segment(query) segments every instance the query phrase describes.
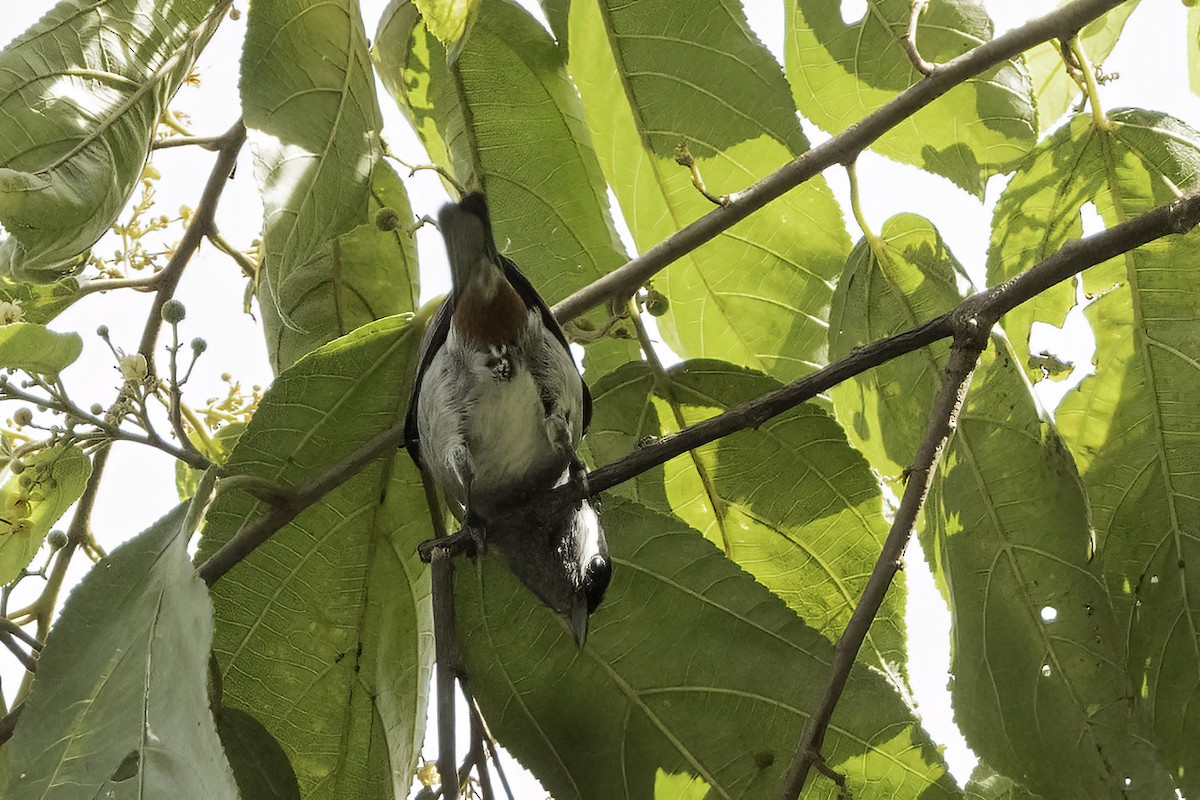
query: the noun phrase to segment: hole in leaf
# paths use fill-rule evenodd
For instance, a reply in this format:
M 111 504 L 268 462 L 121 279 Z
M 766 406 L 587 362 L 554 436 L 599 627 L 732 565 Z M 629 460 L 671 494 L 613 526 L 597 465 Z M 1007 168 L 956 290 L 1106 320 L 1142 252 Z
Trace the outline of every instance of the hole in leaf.
M 1052 672 L 1051 668 L 1049 664 L 1043 664 L 1042 669 L 1041 667 L 1041 672 L 1044 677 L 1049 677 Z
M 1040 615 L 1044 622 L 1052 622 L 1056 620 L 1058 612 L 1053 606 L 1046 606 L 1041 609 Z

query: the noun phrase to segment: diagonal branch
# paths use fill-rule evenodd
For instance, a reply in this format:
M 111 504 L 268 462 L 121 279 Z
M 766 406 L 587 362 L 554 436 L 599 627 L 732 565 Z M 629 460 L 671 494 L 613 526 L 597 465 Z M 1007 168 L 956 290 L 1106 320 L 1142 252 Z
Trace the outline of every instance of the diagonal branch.
M 986 344 L 994 317 L 979 325 L 973 318 L 965 320 L 955 337 L 941 387 L 931 410 L 925 436 L 916 453 L 899 508 L 872 573 L 842 636 L 835 647 L 831 677 L 817 708 L 809 718 L 786 776 L 782 796 L 786 800 L 796 800 L 805 785 L 810 769 L 816 766 L 824 772 L 828 770 L 821 752 L 824 737 L 861 646 L 902 562 L 902 555 L 929 490 L 938 458 L 953 429 L 973 371 Z M 837 782 L 839 776 L 834 772 L 831 778 Z
M 629 297 L 649 278 L 675 260 L 705 244 L 757 210 L 831 166 L 851 162 L 875 140 L 960 83 L 1043 42 L 1053 39 L 1070 39 L 1081 27 L 1128 0 L 1077 0 L 972 49 L 958 57 L 941 64 L 931 74 L 849 128 L 803 154 L 745 190 L 728 195 L 728 201 L 614 271 L 602 277 L 556 304 L 552 309 L 560 324 L 605 301 Z
M 1200 223 L 1200 190 L 1099 233 L 1070 242 L 1039 264 L 1003 283 L 966 298 L 956 308 L 900 334 L 860 347 L 848 356 L 790 384 L 646 446 L 589 473 L 587 482 L 593 495 L 611 488 L 675 457 L 743 429 L 755 427 L 842 382 L 869 369 L 950 336 L 971 320 L 989 329 L 994 321 L 1020 304 L 1081 271 L 1161 237 L 1185 233 Z M 371 461 L 405 442 L 403 419 L 309 481 L 288 491 L 252 492 L 273 505 L 267 513 L 244 528 L 198 568 L 200 575 L 210 586 L 263 542 L 329 491 L 356 474 Z M 578 500 L 578 491 L 570 482 L 510 509 L 506 514 L 522 515 L 527 504 L 547 502 L 570 504 Z M 454 535 L 454 543 L 444 543 L 453 554 L 465 552 L 473 546 L 470 536 Z M 428 561 L 433 548 L 422 545 L 421 556 Z

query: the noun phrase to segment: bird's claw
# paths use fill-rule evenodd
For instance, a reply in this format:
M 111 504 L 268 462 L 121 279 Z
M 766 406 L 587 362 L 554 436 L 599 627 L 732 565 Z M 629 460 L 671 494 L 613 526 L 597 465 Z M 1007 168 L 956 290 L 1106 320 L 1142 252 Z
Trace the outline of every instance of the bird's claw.
M 577 456 L 571 460 L 569 468 L 569 479 L 572 485 L 580 494 L 584 498 L 589 498 L 591 495 L 588 477 L 588 472 L 583 462 Z

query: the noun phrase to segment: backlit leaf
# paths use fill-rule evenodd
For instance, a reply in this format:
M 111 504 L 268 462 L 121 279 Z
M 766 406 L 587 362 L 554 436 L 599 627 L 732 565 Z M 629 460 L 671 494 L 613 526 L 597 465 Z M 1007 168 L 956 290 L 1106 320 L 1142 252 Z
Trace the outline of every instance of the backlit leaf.
M 421 479 L 406 452 L 386 454 L 314 504 L 218 581 L 212 589 L 217 624 L 213 647 L 221 667 L 225 702 L 251 712 L 284 747 L 305 798 L 390 798 L 407 794 L 424 733 L 426 691 L 432 660 L 428 573 L 416 556 L 416 544 L 431 535 Z M 425 314 L 417 322 L 393 318 L 370 324 L 307 355 L 277 378 L 225 465 L 231 475 L 255 475 L 278 485 L 293 486 L 323 471 L 403 416 Z M 206 559 L 244 525 L 262 515 L 267 506 L 233 490 L 213 501 L 198 557 Z
M 841 132 L 923 78 L 900 45 L 911 15 L 910 0 L 867 0 L 864 16 L 854 22 L 844 22 L 839 0 L 787 0 L 785 55 L 788 75 L 798 109 L 810 120 L 833 135 Z M 881 137 L 871 148 L 879 153 L 945 177 L 981 199 L 987 179 L 1023 155 L 1035 143 L 1037 130 L 1028 72 L 1019 61 L 1006 61 L 962 83 Z M 994 28 L 979 0 L 930 0 L 918 22 L 917 46 L 925 61 L 943 63 L 991 39 Z
M 168 0 L 148 9 L 142 0 L 110 0 L 99 5 L 89 0 L 63 0 L 0 53 L 0 222 L 8 233 L 0 241 L 0 271 L 18 279 L 47 283 L 78 269 L 90 248 L 112 226 L 138 182 L 162 113 L 228 9 L 229 3 L 210 0 Z
M 715 207 L 693 185 L 690 171 L 676 162 L 676 147 L 686 144 L 711 194 L 730 194 L 744 189 L 808 149 L 779 65 L 748 28 L 742 8 L 732 3 L 709 0 L 689 4 L 687 13 L 668 0 L 621 3 L 614 0 L 574 0 L 570 10 L 571 71 L 577 81 L 600 159 L 639 250 L 644 251 Z M 667 343 L 685 358 L 718 358 L 790 381 L 824 362 L 825 325 L 832 283 L 850 247 L 840 210 L 822 178 L 802 184 L 697 250 L 675 261 L 651 281 L 670 301 L 670 308 L 658 322 Z

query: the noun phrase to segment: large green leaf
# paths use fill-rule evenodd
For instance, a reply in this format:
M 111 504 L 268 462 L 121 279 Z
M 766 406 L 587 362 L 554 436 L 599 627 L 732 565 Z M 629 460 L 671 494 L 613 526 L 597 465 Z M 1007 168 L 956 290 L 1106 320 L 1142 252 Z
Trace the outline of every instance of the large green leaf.
M 1067 112 L 1073 101 L 1081 95 L 1080 85 L 1068 75 L 1059 40 L 1052 40 L 1038 45 L 1024 54 L 1031 78 L 1037 109 L 1038 127 L 1040 131 L 1047 131 Z M 1077 33 L 1080 43 L 1092 64 L 1099 67 L 1112 51 L 1129 17 L 1141 0 L 1128 0 L 1085 26 Z
M 0 242 L 0 270 L 22 280 L 49 282 L 82 266 L 83 255 L 113 225 L 137 183 L 162 112 L 228 9 L 228 0 L 166 0 L 149 9 L 139 0 L 63 0 L 0 53 L 0 222 L 8 233 Z
M 459 628 L 473 691 L 489 724 L 503 746 L 526 764 L 559 800 L 657 797 L 656 788 L 678 792 L 698 778 L 710 787 L 709 798 L 775 798 L 800 733 L 828 678 L 833 646 L 694 531 L 678 521 L 621 498 L 610 497 L 601 509 L 614 562 L 613 582 L 592 621 L 587 646 L 578 652 L 563 620 L 542 605 L 492 556 L 460 569 L 456 584 Z M 830 766 L 846 774 L 855 799 L 960 797 L 939 756 L 889 683 L 871 669 L 855 668 L 821 750 Z M 838 797 L 833 783 L 815 774 L 806 798 Z
M 416 544 L 430 535 L 423 485 L 406 452 L 386 455 L 315 503 L 212 587 L 217 625 L 213 647 L 221 666 L 226 703 L 249 710 L 282 745 L 291 761 L 304 798 L 389 798 L 407 793 L 423 737 L 427 686 L 432 658 L 428 571 L 417 561 Z M 321 472 L 402 417 L 425 314 L 415 322 L 394 318 L 372 323 L 309 354 L 277 378 L 225 466 L 230 475 L 252 475 L 282 485 L 295 485 Z M 241 492 L 229 492 L 213 502 L 200 548 L 203 560 L 267 509 Z
M 414 239 L 410 231 L 377 225 L 375 216 L 385 209 L 395 212 L 401 226 L 410 225 L 413 215 L 404 185 L 390 165 L 381 161 L 375 166 L 365 221 L 332 240 L 313 258 L 278 282 L 281 317 L 264 308 L 264 326 L 269 337 L 268 350 L 277 368 L 289 365 L 306 353 L 365 324 L 388 315 L 415 310 L 418 301 L 419 278 Z
M 1095 299 L 1084 312 L 1096 336 L 1095 373 L 1064 399 L 1055 416 L 1080 468 L 1091 505 L 1105 575 L 1127 645 L 1126 662 L 1135 707 L 1186 796 L 1200 791 L 1200 636 L 1200 539 L 1195 522 L 1200 516 L 1200 473 L 1195 456 L 1200 427 L 1200 333 L 1194 321 L 1200 293 L 1193 269 L 1200 233 L 1159 240 L 1083 273 L 1083 291 Z M 1094 126 L 1089 117 L 1080 117 L 1037 149 L 1018 171 L 997 208 L 996 230 L 1010 233 L 994 237 L 988 272 L 997 281 L 1023 268 L 1030 252 L 1058 249 L 1078 222 L 1081 205 L 1090 201 L 1108 226 L 1174 199 L 1176 189 L 1192 189 L 1200 172 L 1200 133 L 1166 115 L 1137 110 L 1110 113 L 1108 129 Z M 1060 320 L 1070 298 L 1059 294 L 1059 307 L 1042 305 L 1018 318 L 1021 341 L 1033 320 Z M 1048 214 L 1070 220 L 1070 224 L 1046 225 Z
M 562 55 L 544 29 L 526 11 L 504 0 L 484 0 L 468 40 L 451 62 L 412 4 L 403 0 L 393 0 L 381 20 L 373 53 L 385 86 L 408 116 L 432 160 L 450 169 L 462 185 L 486 191 L 498 242 L 551 304 L 612 270 L 627 259 L 609 217 L 604 181 L 582 115 L 579 99 L 563 65 Z M 636 357 L 636 348 L 626 342 L 607 339 L 588 347 L 588 367 L 602 373 Z M 607 317 L 598 311 L 590 319 L 599 326 Z
M 844 22 L 839 0 L 787 0 L 786 64 L 796 104 L 804 116 L 831 133 L 839 133 L 922 79 L 900 44 L 910 17 L 910 0 L 867 0 L 865 15 L 855 22 Z M 987 178 L 1009 166 L 1035 143 L 1037 130 L 1029 77 L 1020 61 L 1006 61 L 961 84 L 881 137 L 871 148 L 882 154 L 943 176 L 982 199 Z M 919 21 L 917 43 L 924 59 L 937 63 L 952 59 L 992 38 L 993 24 L 978 0 L 930 0 Z
M 693 186 L 690 171 L 675 162 L 675 147 L 686 144 L 712 193 L 738 192 L 808 149 L 779 65 L 749 30 L 741 6 L 727 0 L 705 0 L 690 4 L 686 15 L 670 0 L 643 0 L 634 4 L 607 0 L 575 0 L 570 10 L 571 70 L 578 83 L 600 159 L 639 249 L 645 250 L 714 208 Z M 824 180 L 818 178 L 798 187 L 697 250 L 672 263 L 654 281 L 654 287 L 668 297 L 671 308 L 658 322 L 668 344 L 683 356 L 717 358 L 762 371 L 782 380 L 791 380 L 824 361 L 825 324 L 832 283 L 850 247 L 841 213 Z
M 5 747 L 13 764 L 6 798 L 53 797 L 57 799 L 184 797 L 208 800 L 226 800 L 239 796 L 209 708 L 208 669 L 213 614 L 206 589 L 193 570 L 185 547 L 197 520 L 184 505 L 175 509 L 145 532 L 120 547 L 93 569 L 71 594 L 39 658 L 36 679 L 12 741 Z
M 263 270 L 259 290 L 269 354 L 279 370 L 306 352 L 375 318 L 411 310 L 416 293 L 413 247 L 409 234 L 376 228 L 375 212 L 391 206 L 403 225 L 411 216 L 403 186 L 390 168 L 380 166 L 380 120 L 366 40 L 357 0 L 338 0 L 317 4 L 294 0 L 253 5 L 249 11 L 241 77 L 241 96 L 265 206 Z
M 952 613 L 952 696 L 958 725 L 977 754 L 1007 776 L 1044 797 L 1163 797 L 1171 794 L 1171 780 L 1128 709 L 1123 637 L 1094 554 L 1085 497 L 1071 457 L 1049 424 L 1042 420 L 1005 339 L 997 335 L 983 354 L 930 493 L 921 540 Z M 889 219 L 873 246 L 860 242 L 837 289 L 831 333 L 831 357 L 843 357 L 864 343 L 902 331 L 959 303 L 956 276 L 962 270 L 931 223 L 910 214 Z M 839 386 L 831 393 L 853 439 L 886 472 L 907 461 L 920 440 L 948 353 L 944 345 L 905 357 Z
M 29 564 L 51 528 L 81 495 L 91 472 L 91 461 L 80 448 L 72 446 L 60 445 L 43 449 L 21 460 L 23 467 L 19 474 L 13 474 L 0 489 L 0 585 L 10 582 Z
M 699 531 L 780 598 L 808 624 L 833 642 L 841 635 L 863 590 L 887 532 L 878 485 L 864 460 L 847 444 L 844 434 L 827 411 L 807 403 L 752 430 L 741 431 L 639 476 L 617 490 L 660 512 L 675 515 Z M 658 382 L 645 364 L 629 364 L 594 385 L 596 411 L 588 440 L 598 462 L 609 462 L 629 453 L 643 438 L 667 435 L 680 430 L 673 405 L 688 426 L 780 387 L 780 383 L 760 374 L 716 361 L 691 361 L 675 367 Z M 904 663 L 903 580 L 898 580 L 873 624 L 868 644 L 872 664 L 887 670 L 901 669 Z
M 81 297 L 78 280 L 70 277 L 48 284 L 35 284 L 16 281 L 4 275 L 0 275 L 0 301 L 12 303 L 19 307 L 22 321 L 46 324 Z
M 82 339 L 77 333 L 57 333 L 40 324 L 25 322 L 15 322 L 0 326 L 0 368 L 21 370 L 34 374 L 56 376 L 81 356 L 83 346 Z

